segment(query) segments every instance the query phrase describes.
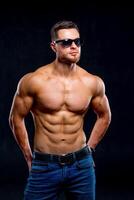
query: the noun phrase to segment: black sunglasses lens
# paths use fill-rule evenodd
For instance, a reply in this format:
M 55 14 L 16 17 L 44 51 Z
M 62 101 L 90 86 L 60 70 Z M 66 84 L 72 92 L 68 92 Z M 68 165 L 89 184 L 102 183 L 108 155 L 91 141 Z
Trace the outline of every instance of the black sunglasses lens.
M 79 47 L 81 45 L 81 41 L 80 38 L 76 38 L 78 39 L 72 40 L 70 39 L 62 41 L 62 45 L 65 47 L 67 47 L 71 46 L 74 41 L 75 45 Z
M 78 45 L 78 48 L 81 44 L 80 38 L 76 39 L 74 41 L 77 47 Z
M 62 41 L 62 45 L 65 47 L 68 47 L 72 45 L 72 41 L 73 40 L 70 39 Z

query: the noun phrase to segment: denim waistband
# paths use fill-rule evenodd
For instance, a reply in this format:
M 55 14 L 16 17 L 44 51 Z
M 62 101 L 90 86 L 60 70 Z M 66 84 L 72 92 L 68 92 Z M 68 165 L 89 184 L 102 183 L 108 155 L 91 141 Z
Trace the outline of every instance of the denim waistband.
M 86 146 L 81 149 L 77 151 L 63 155 L 48 154 L 46 153 L 36 152 L 36 150 L 33 154 L 33 158 L 36 160 L 48 162 L 53 162 L 58 163 L 62 165 L 66 164 L 70 164 L 78 160 L 80 160 L 91 154 L 91 151 L 88 146 Z

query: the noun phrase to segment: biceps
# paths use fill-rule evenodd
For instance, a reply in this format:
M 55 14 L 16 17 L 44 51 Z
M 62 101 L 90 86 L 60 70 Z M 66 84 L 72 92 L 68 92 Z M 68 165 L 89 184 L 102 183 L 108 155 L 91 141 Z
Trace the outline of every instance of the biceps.
M 10 111 L 11 115 L 17 116 L 16 117 L 24 118 L 29 112 L 32 106 L 33 101 L 31 97 L 27 96 L 22 98 L 23 97 L 17 96 L 15 96 L 15 97 L 12 104 L 11 113 Z
M 97 97 L 93 99 L 92 103 L 92 107 L 95 113 L 97 113 L 100 117 L 100 115 L 104 115 L 108 113 L 110 113 L 110 109 L 108 100 L 106 96 L 107 95 L 105 95 L 101 97 Z

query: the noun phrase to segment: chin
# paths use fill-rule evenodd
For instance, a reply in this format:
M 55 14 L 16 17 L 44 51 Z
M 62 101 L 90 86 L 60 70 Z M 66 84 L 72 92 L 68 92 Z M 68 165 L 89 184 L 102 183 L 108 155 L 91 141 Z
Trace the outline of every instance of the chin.
M 59 59 L 59 61 L 65 63 L 69 64 L 76 63 L 80 60 L 80 57 L 74 57 L 72 58 L 65 58 Z
M 80 59 L 80 57 L 74 57 L 67 60 L 71 61 L 69 62 L 72 63 L 77 63 Z

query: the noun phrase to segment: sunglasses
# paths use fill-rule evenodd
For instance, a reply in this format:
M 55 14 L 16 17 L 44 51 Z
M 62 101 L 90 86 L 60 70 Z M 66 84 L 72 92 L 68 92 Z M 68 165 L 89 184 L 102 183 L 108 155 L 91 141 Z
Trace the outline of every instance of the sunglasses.
M 80 47 L 82 44 L 82 42 L 80 38 L 75 38 L 77 39 L 66 39 L 54 41 L 56 43 L 61 45 L 66 48 L 71 46 L 73 42 L 74 42 L 77 47 Z

